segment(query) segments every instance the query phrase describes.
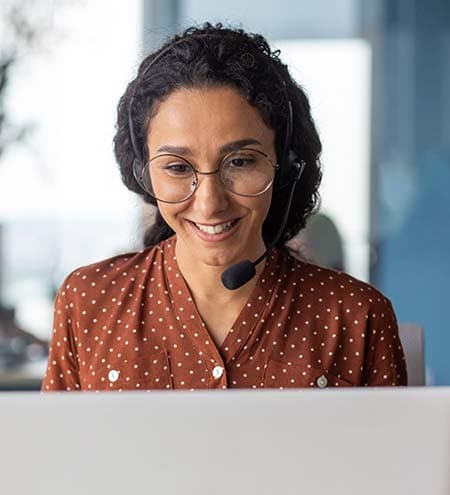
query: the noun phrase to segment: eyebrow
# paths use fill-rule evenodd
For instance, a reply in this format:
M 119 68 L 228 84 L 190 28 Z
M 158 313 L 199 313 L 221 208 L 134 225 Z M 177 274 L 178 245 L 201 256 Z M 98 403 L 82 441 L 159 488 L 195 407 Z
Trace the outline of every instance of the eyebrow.
M 229 153 L 250 145 L 257 145 L 262 146 L 261 142 L 257 140 L 252 138 L 248 138 L 235 141 L 228 143 L 220 147 L 219 152 L 222 153 Z M 189 147 L 171 145 L 164 145 L 158 148 L 157 153 L 163 153 L 161 152 L 183 155 L 193 154 Z

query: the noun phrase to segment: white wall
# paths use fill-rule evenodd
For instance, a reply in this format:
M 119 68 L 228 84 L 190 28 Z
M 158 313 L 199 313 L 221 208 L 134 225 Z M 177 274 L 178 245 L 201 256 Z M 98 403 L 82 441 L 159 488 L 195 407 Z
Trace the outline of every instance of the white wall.
M 323 146 L 322 162 L 324 169 L 324 177 L 321 189 L 322 203 L 322 210 L 334 221 L 343 237 L 347 271 L 360 279 L 369 280 L 369 192 L 370 138 L 371 52 L 369 44 L 362 39 L 325 41 L 315 40 L 285 40 L 276 42 L 275 46 L 281 50 L 281 59 L 288 64 L 293 77 L 304 87 L 309 97 L 313 116 L 317 125 Z
M 40 333 L 48 330 L 43 313 L 50 317 L 42 308 L 45 301 L 51 305 L 48 293 L 52 283 L 59 284 L 64 276 L 76 267 L 134 248 L 138 239 L 138 202 L 121 182 L 118 168 L 113 156 L 112 145 L 118 100 L 139 63 L 142 25 L 140 0 L 119 1 L 90 0 L 70 3 L 64 2 L 48 15 L 53 16 L 46 50 L 38 55 L 29 53 L 14 75 L 9 107 L 12 118 L 17 122 L 31 122 L 35 128 L 25 146 L 12 146 L 0 163 L 0 221 L 4 226 L 4 281 L 3 294 L 7 302 L 17 307 L 20 322 L 26 328 Z M 32 309 L 26 301 L 34 301 Z

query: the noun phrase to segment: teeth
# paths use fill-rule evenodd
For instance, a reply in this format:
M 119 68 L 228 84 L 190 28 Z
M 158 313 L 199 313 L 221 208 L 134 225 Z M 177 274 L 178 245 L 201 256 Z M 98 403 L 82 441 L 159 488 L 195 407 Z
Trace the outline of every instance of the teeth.
M 231 221 L 226 223 L 212 226 L 207 225 L 203 225 L 195 223 L 195 224 L 198 229 L 210 234 L 216 234 L 229 230 L 233 224 L 233 221 Z

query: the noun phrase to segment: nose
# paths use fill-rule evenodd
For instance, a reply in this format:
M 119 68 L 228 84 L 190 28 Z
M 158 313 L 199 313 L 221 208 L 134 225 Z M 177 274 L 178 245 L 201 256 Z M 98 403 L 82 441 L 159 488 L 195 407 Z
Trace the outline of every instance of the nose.
M 229 196 L 224 186 L 221 181 L 218 173 L 213 174 L 203 175 L 198 175 L 199 183 L 193 197 L 194 205 L 195 209 L 199 212 L 204 219 L 212 218 L 227 209 L 229 205 Z

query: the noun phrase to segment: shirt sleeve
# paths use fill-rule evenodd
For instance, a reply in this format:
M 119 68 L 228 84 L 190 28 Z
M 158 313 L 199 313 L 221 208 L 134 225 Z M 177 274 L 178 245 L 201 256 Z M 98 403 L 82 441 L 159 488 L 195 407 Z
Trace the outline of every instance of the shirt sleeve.
M 399 336 L 397 320 L 390 300 L 379 298 L 377 304 L 373 305 L 368 316 L 367 336 L 365 368 L 362 381 L 362 385 L 367 386 L 407 386 L 407 373 L 405 356 Z
M 68 300 L 68 291 L 70 284 L 68 281 L 69 276 L 59 290 L 55 298 L 54 311 L 54 319 L 53 330 L 50 344 L 47 368 L 41 387 L 41 391 L 45 392 L 50 391 L 71 391 L 80 389 L 79 370 L 77 359 L 75 336 L 73 327 L 75 323 L 72 318 L 72 314 L 74 307 L 74 303 Z

